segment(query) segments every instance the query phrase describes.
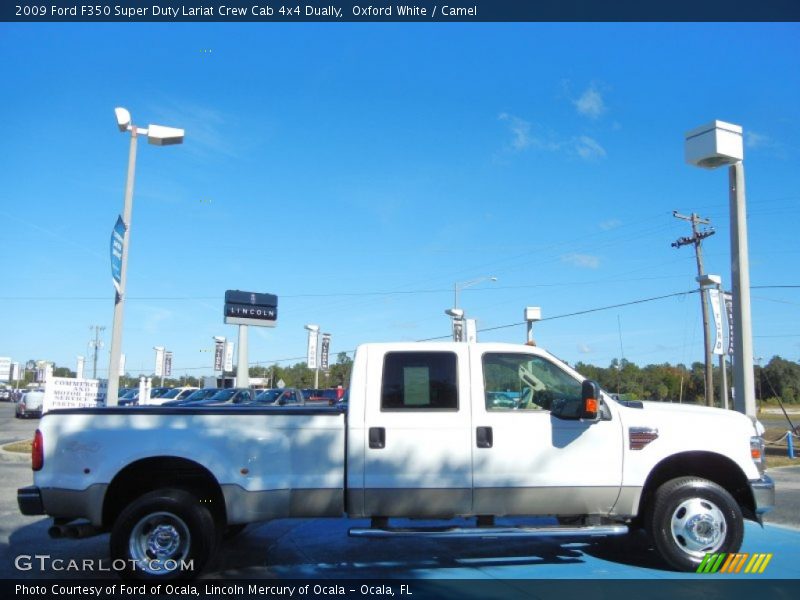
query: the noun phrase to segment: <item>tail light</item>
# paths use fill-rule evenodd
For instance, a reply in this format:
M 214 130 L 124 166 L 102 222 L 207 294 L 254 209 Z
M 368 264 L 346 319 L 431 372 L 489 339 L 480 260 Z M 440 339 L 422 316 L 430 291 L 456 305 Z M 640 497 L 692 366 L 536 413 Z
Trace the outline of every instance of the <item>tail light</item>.
M 751 457 L 760 472 L 762 473 L 766 470 L 765 441 L 761 436 L 754 436 L 750 438 L 750 447 Z
M 38 471 L 42 469 L 44 460 L 43 449 L 43 437 L 41 431 L 37 429 L 34 436 L 32 447 L 32 471 Z

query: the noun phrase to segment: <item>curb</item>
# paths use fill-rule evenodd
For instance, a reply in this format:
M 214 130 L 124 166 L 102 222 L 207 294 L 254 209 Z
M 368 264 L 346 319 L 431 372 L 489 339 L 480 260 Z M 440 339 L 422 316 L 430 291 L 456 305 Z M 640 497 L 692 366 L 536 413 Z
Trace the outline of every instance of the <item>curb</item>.
M 2 447 L 0 447 L 0 462 L 26 462 L 30 464 L 31 458 L 29 453 L 7 451 Z M 6 445 L 17 442 L 15 442 L 10 442 Z M 25 440 L 18 440 L 21 441 L 27 441 Z

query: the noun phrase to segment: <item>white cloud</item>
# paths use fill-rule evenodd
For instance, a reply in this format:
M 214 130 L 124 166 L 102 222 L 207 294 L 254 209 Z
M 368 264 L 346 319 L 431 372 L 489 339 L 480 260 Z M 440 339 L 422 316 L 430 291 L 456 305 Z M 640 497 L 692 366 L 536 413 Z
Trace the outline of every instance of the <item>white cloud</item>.
M 600 265 L 600 260 L 598 256 L 576 253 L 572 253 L 561 256 L 562 262 L 567 263 L 579 268 L 597 269 Z
M 498 119 L 507 123 L 509 129 L 513 136 L 509 149 L 515 152 L 521 152 L 530 148 L 552 152 L 563 151 L 570 154 L 575 154 L 585 160 L 595 160 L 605 158 L 607 153 L 600 143 L 593 138 L 585 135 L 577 136 L 570 139 L 562 138 L 556 133 L 551 133 L 544 135 L 534 135 L 533 130 L 533 124 L 526 120 L 506 112 L 499 114 Z
M 531 145 L 533 140 L 531 136 L 531 123 L 508 113 L 501 113 L 498 118 L 502 121 L 506 121 L 513 135 L 513 139 L 510 146 L 515 150 L 520 151 L 525 149 Z
M 586 160 L 593 160 L 605 158 L 607 154 L 605 149 L 595 140 L 588 136 L 583 135 L 574 138 L 574 149 L 580 157 Z
M 601 92 L 593 85 L 585 90 L 581 96 L 572 102 L 580 115 L 593 119 L 597 119 L 607 111 Z
M 582 354 L 588 354 L 593 352 L 593 351 L 589 345 L 585 343 L 580 343 L 577 347 L 578 352 Z
M 766 148 L 774 146 L 774 142 L 769 136 L 753 131 L 747 130 L 745 133 L 745 143 L 746 147 L 751 149 Z
M 619 227 L 623 224 L 620 220 L 616 219 L 611 219 L 604 221 L 599 224 L 600 229 L 606 231 L 614 229 Z

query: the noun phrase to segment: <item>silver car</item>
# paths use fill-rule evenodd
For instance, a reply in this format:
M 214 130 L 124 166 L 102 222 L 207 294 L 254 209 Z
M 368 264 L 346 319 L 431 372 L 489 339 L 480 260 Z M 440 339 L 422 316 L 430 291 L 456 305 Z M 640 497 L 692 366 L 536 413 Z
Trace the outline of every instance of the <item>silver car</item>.
M 17 401 L 15 414 L 16 418 L 41 417 L 42 413 L 44 393 L 42 390 L 32 390 L 23 394 L 21 398 Z

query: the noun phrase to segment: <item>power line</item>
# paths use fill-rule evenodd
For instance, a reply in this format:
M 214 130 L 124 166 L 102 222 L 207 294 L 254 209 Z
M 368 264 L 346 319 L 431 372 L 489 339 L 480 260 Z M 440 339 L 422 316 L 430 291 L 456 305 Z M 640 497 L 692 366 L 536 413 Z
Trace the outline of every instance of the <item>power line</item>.
M 630 282 L 673 278 L 673 275 L 668 277 L 648 277 L 628 279 L 611 279 L 534 284 L 514 286 L 496 286 L 473 290 L 470 292 L 481 292 L 507 290 L 586 285 L 593 285 L 603 282 Z M 309 294 L 289 294 L 279 296 L 283 298 L 320 297 L 382 296 L 435 293 L 452 293 L 452 288 L 433 289 L 354 292 L 349 293 Z M 27 296 L 0 296 L 0 301 L 55 301 L 107 301 L 109 297 L 81 297 Z M 216 300 L 220 300 L 220 296 L 184 296 L 150 297 L 139 296 L 125 298 L 132 301 L 157 301 Z M 799 289 L 800 285 L 761 285 L 759 286 L 751 286 L 750 289 Z
M 634 305 L 664 299 L 698 293 L 700 290 L 689 290 L 691 291 L 682 292 L 636 300 L 623 303 L 594 308 L 548 317 L 544 317 L 539 322 L 583 315 L 606 310 Z M 487 332 L 492 331 L 525 325 L 527 323 L 523 321 L 514 323 L 487 328 L 479 329 L 478 332 Z M 440 339 L 448 339 L 450 335 L 436 337 L 423 339 L 417 341 L 432 341 Z

